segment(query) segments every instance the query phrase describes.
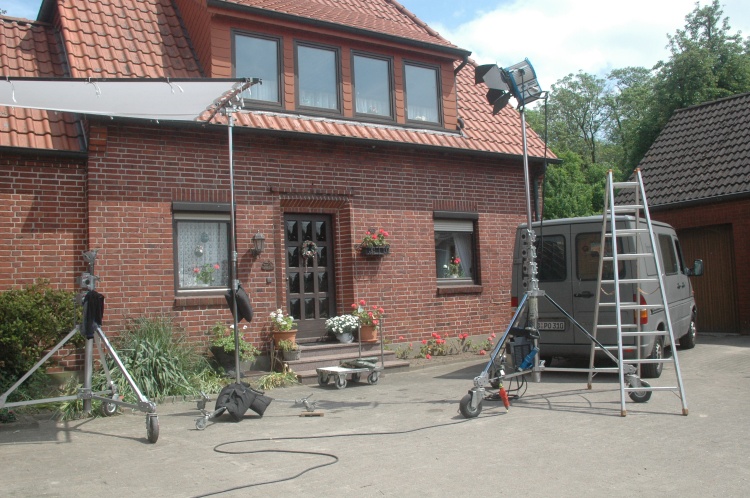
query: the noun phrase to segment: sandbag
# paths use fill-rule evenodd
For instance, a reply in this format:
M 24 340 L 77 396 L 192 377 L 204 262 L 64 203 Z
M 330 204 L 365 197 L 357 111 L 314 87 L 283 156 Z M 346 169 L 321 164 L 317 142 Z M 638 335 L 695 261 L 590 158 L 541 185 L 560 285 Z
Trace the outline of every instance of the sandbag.
M 238 316 L 237 317 L 238 322 L 244 319 L 249 323 L 253 318 L 253 309 L 248 295 L 241 285 L 239 285 L 236 294 Z M 226 300 L 234 317 L 234 307 L 232 301 L 232 292 L 230 289 L 225 295 Z
M 272 399 L 264 395 L 264 392 L 254 390 L 249 386 L 243 383 L 233 383 L 222 389 L 216 401 L 215 409 L 225 408 L 227 412 L 236 423 L 243 418 L 248 409 L 255 411 L 258 415 L 262 416 Z

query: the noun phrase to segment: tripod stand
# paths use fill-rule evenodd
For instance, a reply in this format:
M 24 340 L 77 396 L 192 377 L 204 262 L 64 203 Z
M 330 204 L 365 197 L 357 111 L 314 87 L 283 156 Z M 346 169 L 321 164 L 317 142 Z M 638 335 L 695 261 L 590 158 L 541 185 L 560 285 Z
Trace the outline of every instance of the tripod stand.
M 92 400 L 102 401 L 101 411 L 104 416 L 114 415 L 118 406 L 139 410 L 146 413 L 147 440 L 151 443 L 156 443 L 159 435 L 159 424 L 155 404 L 143 395 L 125 367 L 101 328 L 101 315 L 103 311 L 103 297 L 95 291 L 97 278 L 94 273 L 97 250 L 82 253 L 90 271 L 81 274 L 81 292 L 76 301 L 83 306 L 82 323 L 77 325 L 7 391 L 0 396 L 0 408 L 34 405 L 83 399 L 84 412 L 91 413 Z M 7 398 L 51 357 L 74 337 L 76 333 L 80 333 L 86 337 L 84 376 L 84 386 L 74 395 L 27 401 L 7 402 Z M 138 399 L 138 404 L 121 401 L 106 360 L 105 349 L 112 358 Z M 106 390 L 92 391 L 94 347 L 96 349 L 107 380 Z

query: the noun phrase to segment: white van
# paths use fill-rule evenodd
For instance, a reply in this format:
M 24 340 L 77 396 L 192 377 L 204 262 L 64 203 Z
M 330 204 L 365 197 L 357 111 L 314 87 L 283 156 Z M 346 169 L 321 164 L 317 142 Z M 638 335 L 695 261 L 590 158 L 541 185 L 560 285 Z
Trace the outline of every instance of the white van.
M 534 223 L 539 287 L 589 332 L 593 335 L 593 316 L 595 306 L 602 224 L 602 216 L 561 219 Z M 652 221 L 656 238 L 674 336 L 683 349 L 695 347 L 697 310 L 688 276 L 702 275 L 702 260 L 696 260 L 692 269 L 685 266 L 679 242 L 673 228 L 665 223 Z M 591 340 L 543 296 L 539 300 L 539 356 L 550 367 L 553 357 L 590 357 Z M 645 336 L 641 338 L 641 358 L 663 358 L 665 347 L 670 347 L 664 309 L 660 308 L 642 312 L 621 311 L 623 324 L 633 324 L 638 317 L 641 321 L 642 330 L 665 330 L 665 336 Z M 517 228 L 513 265 L 511 303 L 514 309 L 525 292 L 524 279 L 525 263 L 522 250 L 522 237 L 527 235 L 526 223 Z M 639 299 L 642 304 L 662 303 L 657 283 L 636 285 L 630 284 L 620 285 L 622 302 Z M 640 276 L 656 276 L 656 266 L 652 258 L 640 258 L 636 260 L 619 260 L 618 265 L 619 279 L 635 278 L 635 264 L 641 264 Z M 634 251 L 635 238 L 631 236 L 618 236 L 618 254 L 651 252 L 649 236 L 645 234 L 639 238 L 641 247 Z M 650 363 L 641 365 L 641 377 L 660 377 L 664 363 Z M 611 329 L 597 333 L 597 338 L 604 346 L 617 345 L 616 332 Z M 615 324 L 614 308 L 600 307 L 600 324 Z M 635 357 L 636 337 L 623 337 L 625 357 Z M 635 219 L 631 216 L 617 216 L 616 221 L 618 229 L 635 228 Z M 605 262 L 603 279 L 612 279 L 612 262 Z M 602 302 L 615 301 L 610 289 L 600 297 Z M 611 257 L 611 247 L 605 249 L 605 254 Z M 646 228 L 645 220 L 641 219 L 641 228 Z

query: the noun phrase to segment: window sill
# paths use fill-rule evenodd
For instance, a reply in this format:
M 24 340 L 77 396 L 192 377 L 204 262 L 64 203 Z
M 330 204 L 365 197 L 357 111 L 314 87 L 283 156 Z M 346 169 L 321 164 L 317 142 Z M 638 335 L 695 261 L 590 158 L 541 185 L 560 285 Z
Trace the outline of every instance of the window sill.
M 174 298 L 174 306 L 184 308 L 184 307 L 205 306 L 226 306 L 227 302 L 225 296 L 226 290 L 218 290 L 210 293 L 201 293 L 179 294 Z
M 438 284 L 437 291 L 438 296 L 448 295 L 467 294 L 479 294 L 483 292 L 483 286 L 471 283 L 465 283 L 467 284 L 462 284 L 442 285 Z

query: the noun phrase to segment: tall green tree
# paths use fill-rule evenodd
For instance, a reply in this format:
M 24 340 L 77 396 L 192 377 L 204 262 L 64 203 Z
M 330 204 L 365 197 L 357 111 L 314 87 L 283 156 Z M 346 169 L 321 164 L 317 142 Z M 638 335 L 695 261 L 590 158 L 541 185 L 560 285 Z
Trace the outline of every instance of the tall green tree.
M 686 16 L 686 26 L 668 37 L 671 56 L 668 61 L 658 63 L 655 67 L 654 101 L 642 123 L 636 153 L 639 158 L 644 155 L 675 110 L 743 92 L 750 91 L 750 39 L 743 41 L 741 33 L 732 34 L 728 18 L 724 17 L 719 0 L 714 0 L 704 8 L 697 3 L 693 11 Z

